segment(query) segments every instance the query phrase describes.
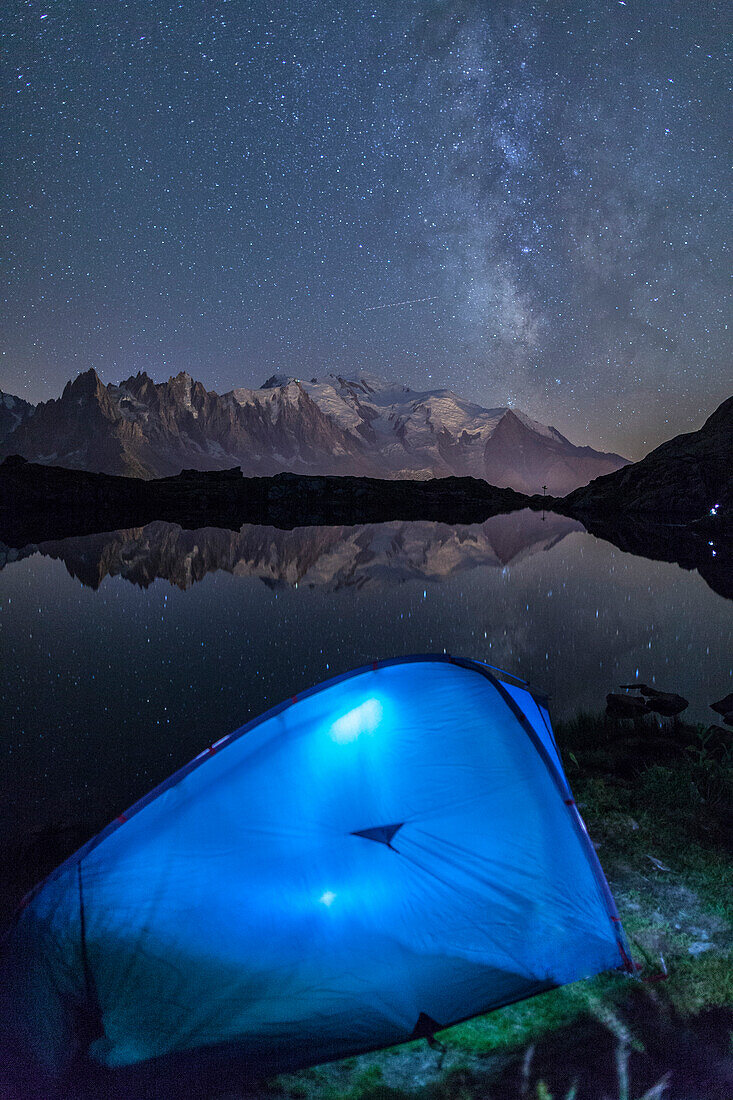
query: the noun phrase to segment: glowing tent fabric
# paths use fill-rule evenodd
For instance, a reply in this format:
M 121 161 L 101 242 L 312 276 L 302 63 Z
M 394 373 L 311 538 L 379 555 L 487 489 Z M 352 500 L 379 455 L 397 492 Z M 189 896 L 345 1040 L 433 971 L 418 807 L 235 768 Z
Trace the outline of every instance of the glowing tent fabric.
M 627 963 L 626 946 L 611 895 L 565 780 L 544 704 L 527 690 L 500 681 L 486 665 L 444 657 L 418 657 L 375 664 L 324 684 L 256 720 L 208 750 L 91 841 L 38 886 L 16 920 L 8 946 L 16 1041 L 31 1047 L 50 1072 L 59 1072 L 81 1046 L 92 1060 L 109 1067 L 222 1052 L 267 1069 L 316 1063 L 408 1039 L 554 986 Z

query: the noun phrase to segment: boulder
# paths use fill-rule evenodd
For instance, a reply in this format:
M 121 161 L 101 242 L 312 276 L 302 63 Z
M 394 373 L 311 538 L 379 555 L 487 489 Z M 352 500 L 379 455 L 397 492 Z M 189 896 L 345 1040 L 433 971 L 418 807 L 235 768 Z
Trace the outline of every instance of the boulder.
M 643 683 L 620 685 L 624 688 L 637 690 L 644 696 L 647 710 L 665 716 L 671 717 L 679 714 L 689 706 L 688 701 L 678 694 L 674 693 L 664 692 Z
M 606 697 L 606 716 L 617 719 L 633 719 L 649 713 L 646 701 L 636 696 L 609 693 Z
M 689 706 L 689 702 L 681 696 L 675 693 L 670 693 L 655 691 L 654 694 L 646 699 L 646 705 L 649 711 L 657 713 L 663 716 L 672 717 L 679 714 Z

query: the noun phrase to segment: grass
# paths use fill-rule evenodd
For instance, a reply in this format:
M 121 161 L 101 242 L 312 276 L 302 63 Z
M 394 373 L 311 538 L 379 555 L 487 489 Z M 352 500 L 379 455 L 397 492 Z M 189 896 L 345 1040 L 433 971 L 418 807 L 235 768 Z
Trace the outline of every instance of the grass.
M 654 719 L 632 724 L 583 714 L 572 722 L 558 727 L 556 734 L 574 793 L 608 877 L 617 885 L 615 892 L 636 959 L 649 973 L 660 969 L 658 945 L 666 947 L 665 961 L 671 972 L 663 988 L 671 1006 L 690 1014 L 710 1006 L 733 1006 L 733 968 L 730 950 L 730 927 L 733 923 L 733 865 L 729 857 L 730 831 L 729 807 L 733 804 L 731 743 L 709 737 L 702 728 L 667 722 L 661 728 Z M 451 1029 L 451 1041 L 464 1049 L 483 1052 L 528 1043 L 583 1016 L 597 999 L 617 1005 L 629 992 L 624 976 L 602 975 L 592 981 L 558 989 Z M 696 938 L 689 925 L 708 935 L 726 926 L 725 947 L 690 957 L 689 948 Z M 653 860 L 670 869 L 663 872 Z
M 733 969 L 730 964 L 731 930 L 733 923 L 733 865 L 729 855 L 733 838 L 729 808 L 733 803 L 733 755 L 730 737 L 678 722 L 659 723 L 648 719 L 635 725 L 584 716 L 556 731 L 566 761 L 571 753 L 578 764 L 568 766 L 569 778 L 609 879 L 618 885 L 615 892 L 638 961 L 656 966 L 655 947 L 665 944 L 673 965 L 664 990 L 673 1007 L 692 1013 L 708 1006 L 733 1004 Z M 694 957 L 688 952 L 691 945 L 708 937 L 719 945 Z M 593 728 L 601 734 L 593 744 Z

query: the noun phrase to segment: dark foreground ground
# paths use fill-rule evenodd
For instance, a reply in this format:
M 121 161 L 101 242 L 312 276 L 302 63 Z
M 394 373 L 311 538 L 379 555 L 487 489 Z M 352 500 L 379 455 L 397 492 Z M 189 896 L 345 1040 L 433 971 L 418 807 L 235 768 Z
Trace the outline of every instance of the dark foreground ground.
M 26 462 L 13 455 L 0 464 L 0 517 L 4 541 L 17 546 L 24 542 L 141 525 L 154 520 L 165 520 L 186 527 L 216 526 L 238 529 L 245 523 L 265 523 L 284 528 L 308 525 L 379 522 L 400 519 L 434 519 L 449 523 L 481 522 L 490 516 L 533 505 L 542 507 L 542 497 L 527 497 L 511 489 L 495 487 L 480 479 L 454 477 L 407 481 L 282 473 L 269 477 L 244 477 L 239 468 L 221 471 L 185 470 L 173 477 L 146 480 Z
M 615 1100 L 729 1100 L 733 1095 L 733 866 L 730 859 L 733 755 L 729 730 L 694 726 L 652 716 L 627 722 L 583 715 L 557 731 L 567 773 L 613 891 L 640 971 L 638 979 L 612 974 L 566 987 L 441 1032 L 441 1049 L 430 1049 L 425 1040 L 264 1081 L 242 1079 L 202 1086 L 187 1081 L 154 1086 L 139 1097 L 199 1097 L 211 1100 Z M 71 832 L 35 837 L 5 867 L 17 895 L 86 838 Z M 105 1079 L 63 1095 L 102 1098 L 118 1096 L 114 1081 Z

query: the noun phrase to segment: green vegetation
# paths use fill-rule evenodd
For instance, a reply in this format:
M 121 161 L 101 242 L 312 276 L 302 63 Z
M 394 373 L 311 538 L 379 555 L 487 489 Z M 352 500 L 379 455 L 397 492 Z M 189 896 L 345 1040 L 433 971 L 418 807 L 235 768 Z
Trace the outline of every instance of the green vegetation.
M 733 873 L 729 808 L 733 803 L 733 755 L 730 736 L 722 729 L 710 731 L 677 721 L 645 717 L 631 722 L 584 715 L 556 729 L 570 784 L 614 893 L 642 981 L 612 973 L 552 991 L 442 1032 L 442 1052 L 418 1042 L 270 1081 L 269 1096 L 313 1100 L 505 1100 L 583 1100 L 602 1096 L 622 1100 L 649 1100 L 691 1096 L 726 1097 L 725 1062 L 730 1053 L 733 998 Z

